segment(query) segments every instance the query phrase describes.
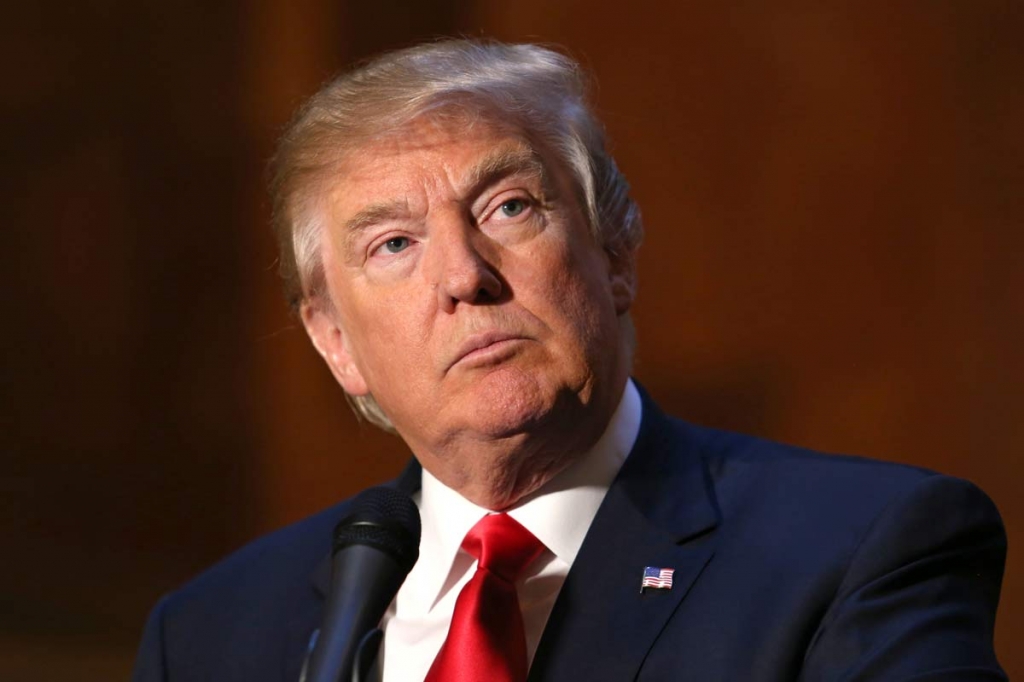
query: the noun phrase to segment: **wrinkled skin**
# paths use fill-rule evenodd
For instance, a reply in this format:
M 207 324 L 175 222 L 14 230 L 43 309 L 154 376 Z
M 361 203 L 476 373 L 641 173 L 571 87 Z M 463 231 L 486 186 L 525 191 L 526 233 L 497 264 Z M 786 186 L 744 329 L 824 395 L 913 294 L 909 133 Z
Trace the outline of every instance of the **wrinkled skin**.
M 371 142 L 345 159 L 328 199 L 329 222 L 321 241 L 328 297 L 307 299 L 301 313 L 308 332 L 343 388 L 353 396 L 372 394 L 424 467 L 450 487 L 481 506 L 502 510 L 536 489 L 584 453 L 601 434 L 617 404 L 628 374 L 629 360 L 621 324 L 635 296 L 633 255 L 613 257 L 593 237 L 569 176 L 555 157 L 516 132 L 486 123 L 418 120 L 400 131 Z

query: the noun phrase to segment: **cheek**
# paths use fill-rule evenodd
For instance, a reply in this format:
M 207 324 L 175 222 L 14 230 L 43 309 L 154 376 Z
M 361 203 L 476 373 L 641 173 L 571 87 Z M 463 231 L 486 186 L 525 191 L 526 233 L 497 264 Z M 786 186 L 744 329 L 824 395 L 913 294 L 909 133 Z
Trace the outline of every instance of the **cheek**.
M 588 251 L 581 254 L 565 248 L 561 250 L 548 250 L 543 258 L 538 256 L 529 260 L 534 269 L 528 281 L 540 287 L 535 293 L 543 302 L 547 324 L 578 353 L 591 357 L 597 353 L 602 345 L 608 342 L 607 335 L 614 327 L 615 314 L 608 284 L 603 275 L 605 264 L 602 254 Z
M 363 375 L 372 383 L 377 383 L 374 379 L 406 372 L 407 366 L 423 362 L 420 356 L 424 352 L 425 344 L 417 326 L 419 318 L 416 311 L 409 304 L 410 298 L 396 292 L 393 296 L 365 296 L 357 301 L 351 297 L 341 309 L 343 319 L 350 321 L 352 353 Z

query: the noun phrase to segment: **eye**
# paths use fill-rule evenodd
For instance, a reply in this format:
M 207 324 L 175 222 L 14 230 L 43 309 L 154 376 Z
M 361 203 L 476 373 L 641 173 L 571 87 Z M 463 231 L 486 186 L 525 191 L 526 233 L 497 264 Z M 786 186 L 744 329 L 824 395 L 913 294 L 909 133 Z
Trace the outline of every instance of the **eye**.
M 508 200 L 502 203 L 499 208 L 502 214 L 506 217 L 516 217 L 523 213 L 528 206 L 524 200 L 516 198 Z
M 395 237 L 388 240 L 383 244 L 383 248 L 390 253 L 398 253 L 406 249 L 410 244 L 408 237 Z

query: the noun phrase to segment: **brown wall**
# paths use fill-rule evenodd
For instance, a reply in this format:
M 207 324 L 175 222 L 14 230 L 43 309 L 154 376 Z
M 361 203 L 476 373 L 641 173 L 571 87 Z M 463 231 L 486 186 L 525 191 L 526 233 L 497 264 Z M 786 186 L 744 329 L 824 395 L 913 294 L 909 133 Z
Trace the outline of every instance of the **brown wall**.
M 249 538 L 314 511 L 397 470 L 407 457 L 398 441 L 357 425 L 278 296 L 262 173 L 273 139 L 296 104 L 334 71 L 361 55 L 432 36 L 458 33 L 560 43 L 597 73 L 597 100 L 649 226 L 641 258 L 638 377 L 667 408 L 692 420 L 832 451 L 853 452 L 935 468 L 974 480 L 990 493 L 1003 512 L 1012 545 L 997 632 L 998 653 L 1011 676 L 1024 676 L 1024 583 L 1019 548 L 1024 539 L 1020 444 L 1024 439 L 1024 276 L 1018 262 L 1024 251 L 1024 86 L 1024 6 L 1014 2 L 809 3 L 784 9 L 763 3 L 540 2 L 430 2 L 410 11 L 402 3 L 311 0 L 211 3 L 108 2 L 74 8 L 13 10 L 0 34 L 5 212 L 3 423 L 0 531 L 6 548 L 0 567 L 0 677 L 6 680 L 126 678 L 144 614 L 158 595 Z

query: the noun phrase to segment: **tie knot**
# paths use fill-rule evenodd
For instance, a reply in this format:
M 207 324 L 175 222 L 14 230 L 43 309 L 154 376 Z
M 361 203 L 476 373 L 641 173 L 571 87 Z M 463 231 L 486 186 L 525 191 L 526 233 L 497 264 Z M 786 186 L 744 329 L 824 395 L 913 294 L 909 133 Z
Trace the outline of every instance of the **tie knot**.
M 487 570 L 514 584 L 522 571 L 541 554 L 545 546 L 531 532 L 505 513 L 484 516 L 467 534 L 462 544 L 462 548 L 477 559 L 479 568 Z

